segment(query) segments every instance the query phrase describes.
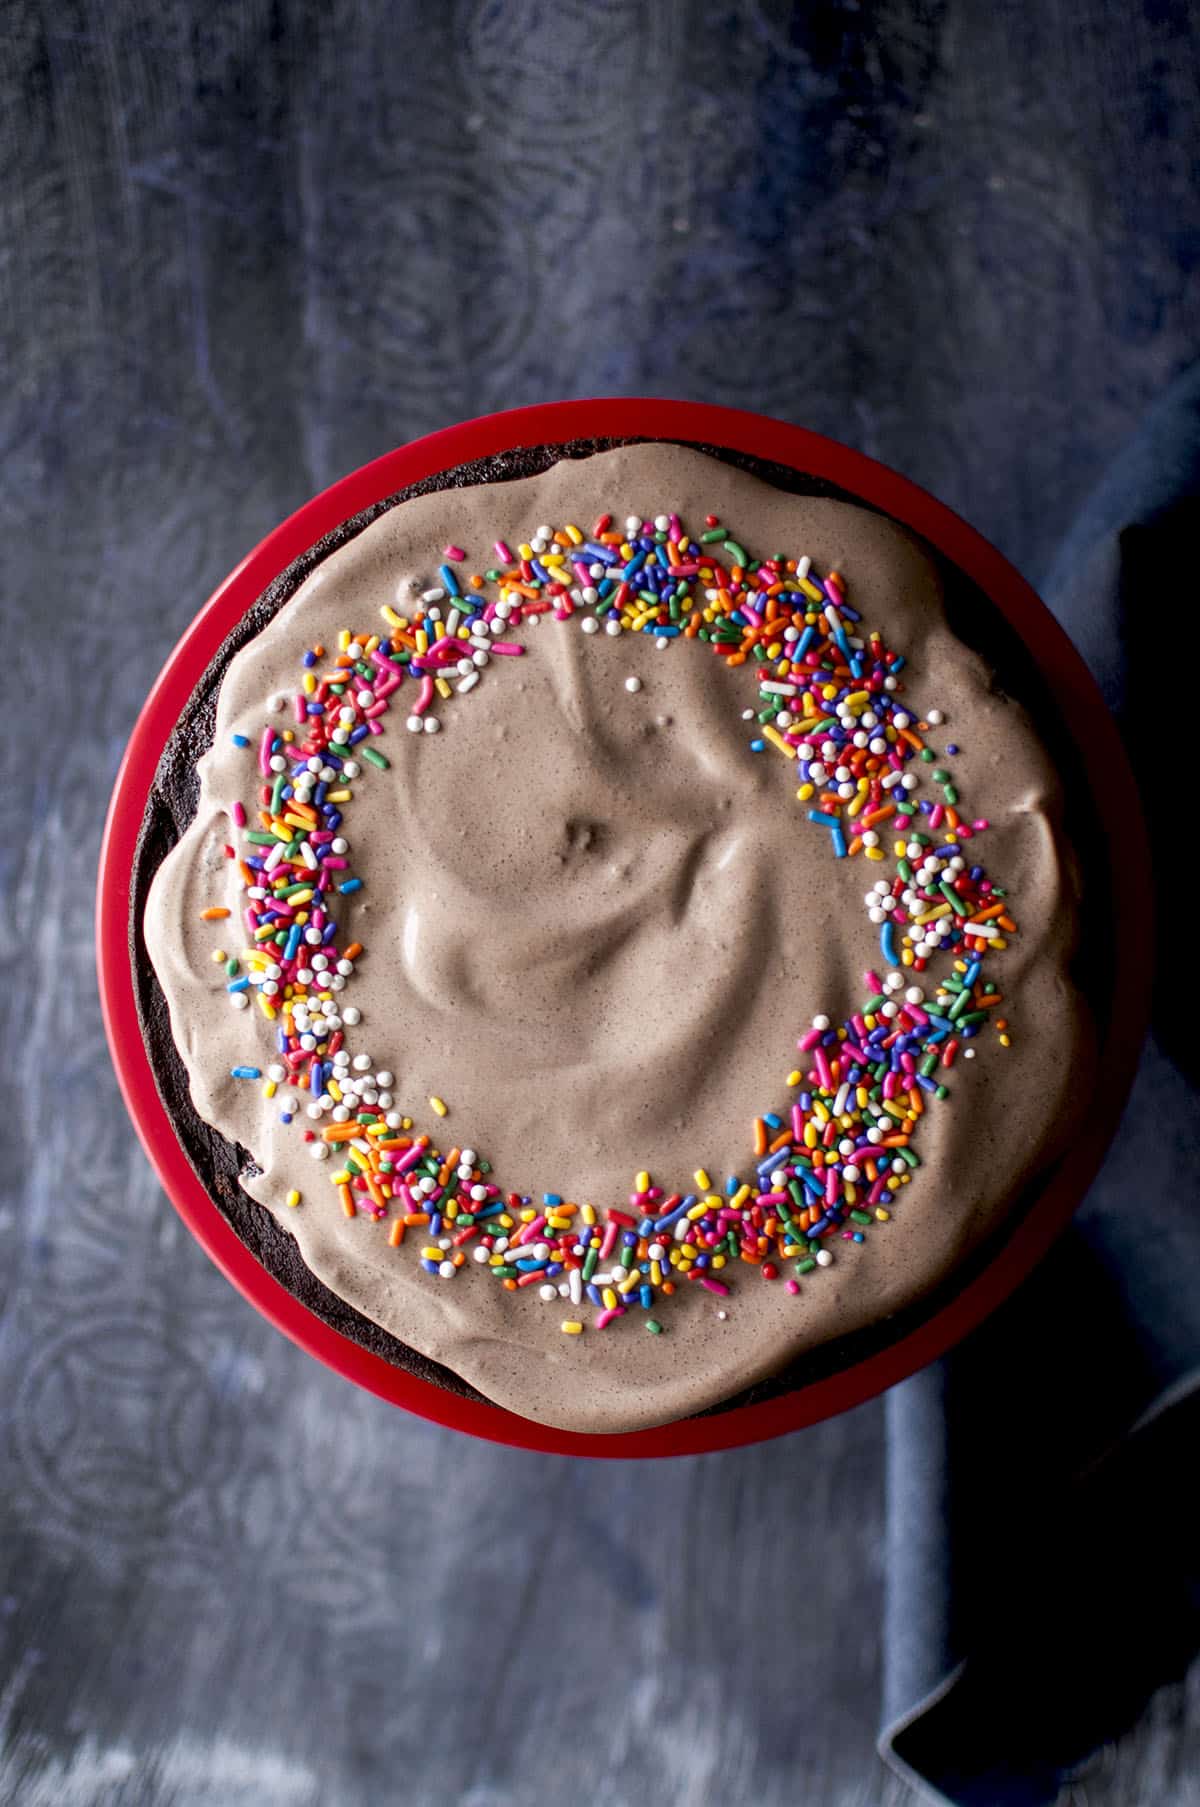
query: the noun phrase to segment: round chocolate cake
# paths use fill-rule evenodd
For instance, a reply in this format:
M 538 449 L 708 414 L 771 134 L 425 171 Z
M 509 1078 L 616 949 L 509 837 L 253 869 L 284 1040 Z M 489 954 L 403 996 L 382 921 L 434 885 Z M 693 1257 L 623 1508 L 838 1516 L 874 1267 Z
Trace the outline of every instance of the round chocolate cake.
M 141 1017 L 160 1089 L 194 1168 L 239 1235 L 291 1292 L 339 1331 L 416 1373 L 556 1426 L 601 1432 L 653 1425 L 813 1379 L 903 1332 L 991 1253 L 1065 1147 L 1086 1094 L 1098 987 L 1079 973 L 1103 970 L 1102 925 L 1081 939 L 1079 906 L 1090 826 L 1033 665 L 987 600 L 895 523 L 816 479 L 708 447 L 592 442 L 519 451 L 420 484 L 348 521 L 281 575 L 221 647 L 164 752 L 138 846 L 129 932 Z

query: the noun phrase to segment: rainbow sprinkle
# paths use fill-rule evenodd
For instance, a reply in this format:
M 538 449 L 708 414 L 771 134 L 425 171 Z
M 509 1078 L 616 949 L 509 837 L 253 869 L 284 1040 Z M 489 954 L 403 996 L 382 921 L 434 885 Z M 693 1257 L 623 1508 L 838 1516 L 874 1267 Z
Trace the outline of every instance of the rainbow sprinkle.
M 632 1312 L 654 1336 L 668 1328 L 652 1313 L 685 1284 L 726 1299 L 746 1266 L 796 1292 L 842 1242 L 861 1243 L 921 1166 L 913 1143 L 928 1101 L 947 1097 L 944 1077 L 990 1019 L 1008 1047 L 1008 1020 L 988 1015 L 1004 1000 L 982 965 L 1016 930 L 1004 893 L 963 850 L 989 824 L 960 815 L 958 788 L 924 737 L 944 719 L 936 709 L 919 719 L 901 700 L 903 659 L 862 623 L 836 570 L 818 576 L 808 558 L 754 560 L 712 515 L 695 538 L 673 513 L 616 527 L 606 514 L 591 529 L 542 527 L 515 551 L 497 541 L 498 565 L 461 580 L 452 567 L 467 556 L 455 543 L 409 617 L 384 607 L 385 634 L 341 632 L 335 653 L 309 648 L 288 726 L 266 725 L 256 748 L 241 735 L 262 780 L 255 810 L 232 804 L 246 943 L 240 958 L 217 950 L 233 1008 L 255 1002 L 276 1036 L 273 1063 L 234 1067 L 233 1077 L 260 1083 L 289 1124 L 304 1110 L 313 1158 L 338 1161 L 330 1176 L 345 1214 L 386 1222 L 391 1247 L 419 1231 L 421 1268 L 449 1280 L 472 1258 L 512 1292 L 531 1289 L 605 1329 Z M 675 639 L 700 641 L 730 666 L 750 666 L 758 704 L 746 710 L 752 753 L 778 752 L 792 764 L 806 820 L 828 836 L 833 858 L 861 858 L 880 871 L 863 898 L 887 970 L 865 972 L 862 1005 L 839 1025 L 819 1014 L 797 1040 L 802 1061 L 787 1077 L 790 1104 L 754 1119 L 752 1167 L 717 1186 L 700 1166 L 691 1191 L 668 1191 L 641 1171 L 621 1208 L 502 1192 L 476 1150 L 454 1144 L 443 1152 L 395 1105 L 392 1074 L 345 1045 L 362 1014 L 342 1001 L 364 948 L 342 940 L 334 907 L 362 890 L 341 828 L 356 781 L 390 765 L 377 745 L 394 697 L 405 696 L 409 732 L 436 733 L 442 706 L 475 689 L 494 658 L 522 657 L 525 647 L 502 636 L 545 615 L 579 621 L 585 634 L 648 633 L 663 650 Z M 930 995 L 913 981 L 938 954 L 951 964 Z M 224 923 L 230 910 L 212 905 L 201 916 Z M 572 1337 L 585 1328 L 577 1314 L 560 1325 Z M 435 1095 L 428 1107 L 445 1120 L 451 1108 Z M 917 795 L 926 776 L 937 795 Z

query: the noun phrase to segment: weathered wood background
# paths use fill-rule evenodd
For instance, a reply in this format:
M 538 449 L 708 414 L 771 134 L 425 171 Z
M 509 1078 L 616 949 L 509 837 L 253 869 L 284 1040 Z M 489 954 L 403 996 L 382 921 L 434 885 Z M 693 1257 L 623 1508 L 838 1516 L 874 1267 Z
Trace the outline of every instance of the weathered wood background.
M 431 0 L 424 5 L 266 0 L 10 0 L 0 11 L 0 414 L 6 754 L 1 847 L 5 1080 L 0 1346 L 5 1467 L 0 1614 L 0 1799 L 29 1806 L 282 1807 L 526 1807 L 580 1798 L 615 1807 L 862 1807 L 916 1800 L 876 1763 L 883 1474 L 879 1405 L 764 1449 L 655 1467 L 574 1463 L 480 1446 L 403 1417 L 328 1375 L 255 1317 L 195 1248 L 159 1192 L 123 1115 L 101 1034 L 90 950 L 93 875 L 106 796 L 137 707 L 167 651 L 214 584 L 250 545 L 313 490 L 396 442 L 465 415 L 544 397 L 626 391 L 737 402 L 791 417 L 893 462 L 965 512 L 1036 580 L 1076 506 L 1152 397 L 1198 349 L 1200 196 L 1195 186 L 1200 13 L 1162 0 L 848 0 L 820 5 L 614 0 Z M 1089 1769 L 1068 1798 L 1097 1807 L 1196 1803 L 1200 1707 L 1195 1678 Z

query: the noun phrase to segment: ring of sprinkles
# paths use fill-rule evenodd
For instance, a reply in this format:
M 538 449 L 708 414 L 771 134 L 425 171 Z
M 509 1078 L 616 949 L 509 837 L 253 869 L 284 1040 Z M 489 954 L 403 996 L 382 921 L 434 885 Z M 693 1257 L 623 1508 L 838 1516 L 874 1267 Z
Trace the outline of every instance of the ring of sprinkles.
M 275 1033 L 274 1059 L 231 1069 L 279 1101 L 283 1123 L 300 1122 L 312 1157 L 335 1164 L 330 1177 L 345 1215 L 374 1217 L 395 1249 L 413 1232 L 426 1273 L 450 1281 L 472 1259 L 508 1288 L 566 1308 L 561 1331 L 574 1336 L 633 1314 L 652 1335 L 667 1328 L 657 1314 L 680 1288 L 697 1285 L 724 1300 L 745 1266 L 797 1294 L 804 1279 L 882 1222 L 921 1163 L 913 1144 L 928 1102 L 947 1098 L 946 1076 L 989 1021 L 1009 1046 L 1000 991 L 982 968 L 1016 930 L 1005 895 L 967 849 L 989 824 L 961 814 L 956 783 L 924 737 L 944 722 L 936 708 L 919 718 L 902 700 L 903 658 L 863 625 L 836 570 L 819 576 L 808 557 L 754 559 L 711 514 L 694 538 L 675 514 L 539 529 L 514 551 L 498 540 L 493 566 L 460 579 L 465 550 L 454 545 L 407 615 L 385 606 L 383 633 L 340 632 L 336 650 L 306 649 L 290 725 L 266 724 L 256 750 L 244 736 L 232 737 L 259 765 L 253 816 L 239 800 L 229 810 L 241 846 L 225 848 L 240 880 L 246 944 L 238 956 L 216 949 L 234 1009 L 256 1005 Z M 502 1192 L 480 1154 L 447 1138 L 443 1150 L 395 1103 L 393 1074 L 346 1044 L 362 1013 L 344 1000 L 365 949 L 344 935 L 335 913 L 362 888 L 342 825 L 354 783 L 389 769 L 378 743 L 396 702 L 411 733 L 436 733 L 442 706 L 475 689 L 494 659 L 522 657 L 527 649 L 504 634 L 548 616 L 593 634 L 650 634 L 662 651 L 674 640 L 698 640 L 730 666 L 747 666 L 758 697 L 746 711 L 752 753 L 777 752 L 792 762 L 807 820 L 827 832 L 834 858 L 862 858 L 876 874 L 863 902 L 880 935 L 883 970 L 865 972 L 863 1003 L 841 1024 L 819 1014 L 798 1038 L 799 1062 L 785 1080 L 791 1103 L 754 1119 L 752 1165 L 718 1184 L 698 1165 L 689 1189 L 668 1192 L 642 1170 L 621 1207 Z M 915 982 L 935 955 L 949 956 L 950 969 L 928 989 Z M 214 922 L 232 915 L 217 905 L 201 913 Z M 428 1108 L 443 1119 L 449 1107 L 435 1095 Z

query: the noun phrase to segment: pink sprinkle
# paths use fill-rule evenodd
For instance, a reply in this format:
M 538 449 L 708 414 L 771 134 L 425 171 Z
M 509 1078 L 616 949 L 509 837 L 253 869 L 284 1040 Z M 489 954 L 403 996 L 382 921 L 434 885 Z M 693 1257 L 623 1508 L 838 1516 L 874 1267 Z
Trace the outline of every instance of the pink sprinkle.
M 813 1028 L 804 1035 L 797 1043 L 798 1048 L 804 1052 L 810 1051 L 818 1045 L 824 1032 Z
M 428 709 L 434 698 L 434 683 L 432 677 L 427 675 L 422 678 L 419 694 L 411 712 L 415 715 L 421 715 Z
M 989 823 L 987 819 L 976 819 L 971 825 L 974 832 L 983 832 L 989 827 Z
M 730 1289 L 722 1283 L 703 1275 L 699 1279 L 699 1284 L 707 1290 L 728 1297 Z
M 494 641 L 490 648 L 491 653 L 507 656 L 521 656 L 524 652 L 524 647 L 519 644 Z M 545 612 L 540 609 L 533 612 Z
M 235 825 L 240 828 L 245 826 L 247 821 L 246 811 L 240 800 L 233 803 L 231 811 L 232 819 Z
M 625 1308 L 621 1306 L 608 1308 L 601 1312 L 595 1321 L 596 1329 L 604 1329 L 615 1319 L 625 1315 Z
M 794 1279 L 789 1279 L 786 1284 L 786 1290 L 791 1294 L 798 1294 L 800 1290 L 799 1283 Z
M 791 1112 L 793 1135 L 797 1142 L 802 1141 L 805 1127 L 803 1113 L 800 1106 L 797 1102 L 792 1107 Z
M 620 1234 L 620 1225 L 610 1222 L 605 1229 L 600 1248 L 599 1255 L 600 1260 L 605 1260 L 609 1258 Z
M 461 561 L 466 558 L 466 554 L 465 550 L 455 545 L 451 544 L 446 546 L 443 550 L 443 558 L 448 561 Z
M 297 724 L 303 726 L 307 720 L 307 699 L 303 694 L 297 693 L 293 700 L 293 708 L 294 718 Z
M 823 1048 L 819 1046 L 814 1050 L 814 1061 L 821 1084 L 828 1092 L 835 1089 L 829 1064 Z
M 404 1153 L 395 1164 L 395 1171 L 398 1176 L 406 1173 L 421 1160 L 425 1150 L 415 1145 Z
M 260 771 L 265 778 L 270 779 L 271 775 L 270 765 L 271 749 L 275 734 L 269 725 L 264 729 L 259 750 L 259 757 Z
M 509 564 L 515 563 L 514 557 L 508 545 L 502 540 L 497 540 L 494 544 L 494 549 L 502 563 Z
M 873 994 L 877 994 L 883 990 L 882 984 L 877 973 L 873 970 L 868 970 L 864 975 L 864 981 Z

